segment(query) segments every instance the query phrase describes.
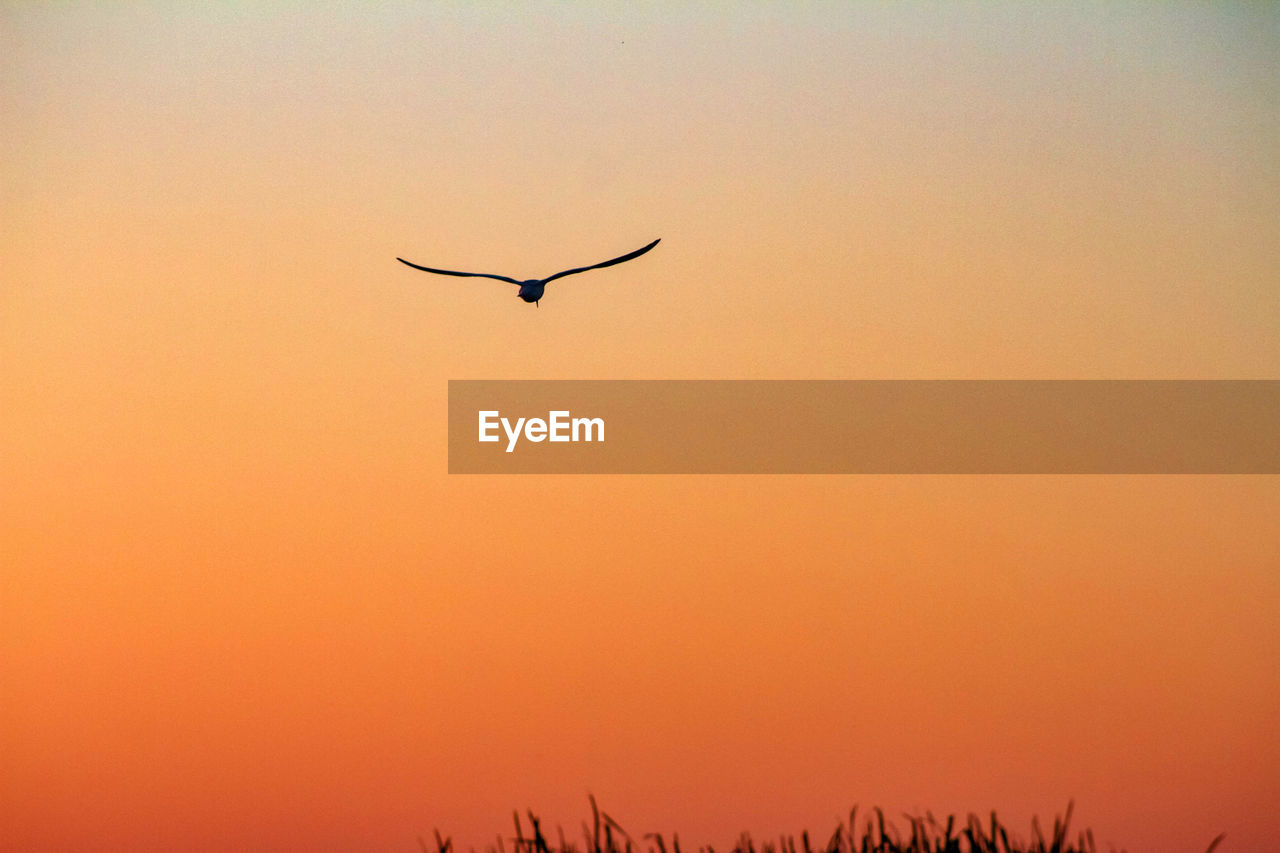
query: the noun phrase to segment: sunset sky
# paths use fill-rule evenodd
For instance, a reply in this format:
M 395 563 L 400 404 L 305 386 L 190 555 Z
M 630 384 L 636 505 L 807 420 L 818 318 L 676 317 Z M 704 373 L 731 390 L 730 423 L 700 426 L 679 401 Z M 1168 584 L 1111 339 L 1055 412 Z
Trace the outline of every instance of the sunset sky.
M 477 848 L 510 831 L 511 809 L 531 807 L 576 838 L 590 792 L 632 833 L 677 831 L 686 846 L 807 829 L 822 838 L 854 803 L 937 813 L 998 810 L 1020 831 L 1074 802 L 1102 848 L 1198 853 L 1225 830 L 1223 853 L 1274 844 L 1280 830 L 1280 479 L 1273 476 L 470 477 L 445 474 L 448 379 L 1280 378 L 1280 13 L 1273 4 L 682 4 L 256 3 L 221 3 L 3 3 L 0 11 L 0 851 L 413 851 L 434 826 Z M 658 248 L 631 263 L 554 282 L 537 310 L 499 281 L 428 276 L 394 260 L 531 278 L 612 257 L 661 237 Z

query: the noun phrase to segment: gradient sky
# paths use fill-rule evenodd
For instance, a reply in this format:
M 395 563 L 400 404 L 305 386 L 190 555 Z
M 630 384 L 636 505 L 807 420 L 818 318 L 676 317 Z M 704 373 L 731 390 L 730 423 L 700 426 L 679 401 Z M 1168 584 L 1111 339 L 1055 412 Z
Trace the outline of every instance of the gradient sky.
M 1223 830 L 1231 852 L 1280 838 L 1280 482 L 1272 477 L 447 477 L 444 435 L 449 378 L 1280 378 L 1280 15 L 1272 4 L 754 4 L 731 8 L 657 3 L 604 13 L 587 4 L 76 4 L 0 4 L 0 715 L 0 850 L 411 850 L 433 826 L 483 846 L 524 806 L 575 829 L 591 792 L 634 832 L 678 830 L 687 845 L 809 828 L 821 837 L 854 802 L 937 812 L 1000 809 L 1019 830 L 1074 800 L 1100 842 L 1139 851 L 1200 851 Z M 495 281 L 428 277 L 393 260 L 530 277 L 622 254 L 658 236 L 663 244 L 640 261 L 554 283 L 536 312 Z

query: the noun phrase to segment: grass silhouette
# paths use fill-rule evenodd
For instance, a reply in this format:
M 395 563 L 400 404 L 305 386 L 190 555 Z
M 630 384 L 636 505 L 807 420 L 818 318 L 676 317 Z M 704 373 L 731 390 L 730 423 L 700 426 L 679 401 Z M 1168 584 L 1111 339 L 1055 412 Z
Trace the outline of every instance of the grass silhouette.
M 847 823 L 839 823 L 824 846 L 814 847 L 807 831 L 801 834 L 799 846 L 792 835 L 758 845 L 744 832 L 729 853 L 1097 853 L 1091 830 L 1079 831 L 1074 841 L 1068 838 L 1073 806 L 1070 802 L 1063 817 L 1055 816 L 1052 834 L 1046 835 L 1033 817 L 1029 841 L 1010 832 L 999 820 L 994 810 L 986 820 L 972 814 L 962 823 L 953 815 L 940 822 L 929 812 L 923 817 L 903 814 L 907 830 L 902 831 L 877 808 L 870 810 L 859 831 L 856 805 L 851 811 Z M 488 848 L 489 853 L 507 853 L 506 842 L 514 844 L 514 853 L 682 853 L 678 835 L 672 833 L 670 849 L 663 835 L 655 833 L 644 834 L 639 844 L 613 818 L 600 810 L 591 796 L 592 824 L 582 824 L 583 846 L 567 841 L 562 829 L 557 827 L 557 845 L 549 844 L 539 819 L 530 810 L 527 814 L 529 824 L 527 834 L 518 811 L 514 813 L 515 835 L 507 840 L 499 834 L 496 845 Z M 455 853 L 451 839 L 435 831 L 436 853 Z M 1212 853 L 1225 838 L 1225 833 L 1212 840 L 1205 853 Z M 434 853 L 424 840 L 418 839 L 423 853 Z M 710 845 L 698 848 L 698 853 L 717 853 Z

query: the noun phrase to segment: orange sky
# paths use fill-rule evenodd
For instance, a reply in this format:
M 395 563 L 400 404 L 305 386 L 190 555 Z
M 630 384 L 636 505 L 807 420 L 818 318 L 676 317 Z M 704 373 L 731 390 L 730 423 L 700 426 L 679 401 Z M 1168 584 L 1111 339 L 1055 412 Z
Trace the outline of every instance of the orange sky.
M 1003 811 L 1019 828 L 1074 799 L 1101 843 L 1141 850 L 1200 850 L 1222 830 L 1231 849 L 1253 849 L 1279 836 L 1280 487 L 1274 477 L 446 477 L 445 382 L 462 378 L 1278 378 L 1280 312 L 1280 17 L 1268 7 L 961 8 L 781 6 L 708 11 L 670 5 L 607 15 L 581 3 L 508 10 L 402 4 L 350 12 L 289 6 L 1 7 L 0 443 L 0 850 L 411 850 L 433 826 L 483 845 L 526 805 L 575 828 L 591 791 L 626 826 L 723 846 L 740 832 L 825 831 L 854 801 L 900 809 Z M 530 277 L 619 254 L 662 237 L 644 260 L 555 283 L 536 312 L 495 281 L 428 277 L 393 260 Z

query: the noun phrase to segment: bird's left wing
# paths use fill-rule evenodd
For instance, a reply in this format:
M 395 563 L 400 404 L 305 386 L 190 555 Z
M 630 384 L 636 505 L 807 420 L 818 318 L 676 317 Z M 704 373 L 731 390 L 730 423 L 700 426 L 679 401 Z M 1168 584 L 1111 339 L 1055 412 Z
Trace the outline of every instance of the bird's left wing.
M 633 259 L 649 251 L 660 242 L 660 237 L 644 247 L 619 257 L 603 262 L 588 266 L 566 270 L 555 274 L 543 280 L 544 284 L 565 276 L 603 267 L 607 267 Z
M 397 257 L 400 262 L 416 269 L 433 273 L 453 276 L 470 277 L 486 277 L 519 285 L 521 282 L 509 277 L 492 274 L 461 272 L 430 268 L 412 263 L 401 258 Z

